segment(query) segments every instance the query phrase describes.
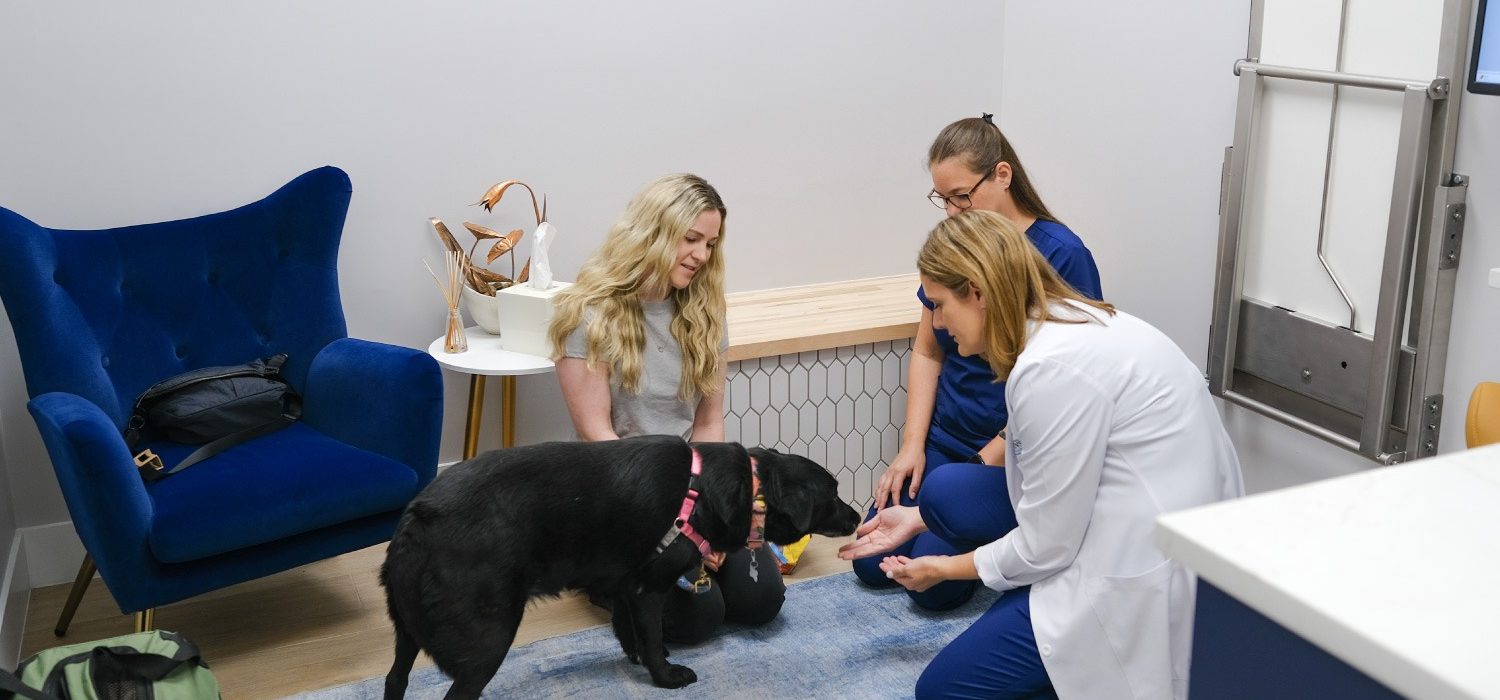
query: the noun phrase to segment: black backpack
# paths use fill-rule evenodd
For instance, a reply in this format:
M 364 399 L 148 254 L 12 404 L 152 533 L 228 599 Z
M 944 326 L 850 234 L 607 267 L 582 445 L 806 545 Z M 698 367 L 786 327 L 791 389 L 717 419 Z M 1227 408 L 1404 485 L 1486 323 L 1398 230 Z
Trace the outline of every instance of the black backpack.
M 274 431 L 295 422 L 301 415 L 301 398 L 280 375 L 280 369 L 288 357 L 284 353 L 238 366 L 202 368 L 166 379 L 147 389 L 137 400 L 124 432 L 126 443 L 133 451 L 142 440 L 163 439 L 178 443 L 204 445 L 169 470 L 165 469 L 161 459 L 149 449 L 140 451 L 134 458 L 144 479 L 154 481 L 176 473 L 235 445 Z

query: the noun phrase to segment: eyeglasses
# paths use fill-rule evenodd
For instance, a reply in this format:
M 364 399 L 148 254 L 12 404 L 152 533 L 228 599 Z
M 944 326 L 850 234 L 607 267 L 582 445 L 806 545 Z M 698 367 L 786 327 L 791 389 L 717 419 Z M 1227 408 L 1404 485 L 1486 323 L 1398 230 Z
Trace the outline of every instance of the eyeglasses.
M 939 194 L 936 190 L 931 191 L 927 197 L 937 208 L 946 209 L 948 203 L 961 210 L 966 210 L 972 206 L 972 194 L 995 173 L 993 167 L 985 176 L 966 192 L 958 194 L 948 195 Z

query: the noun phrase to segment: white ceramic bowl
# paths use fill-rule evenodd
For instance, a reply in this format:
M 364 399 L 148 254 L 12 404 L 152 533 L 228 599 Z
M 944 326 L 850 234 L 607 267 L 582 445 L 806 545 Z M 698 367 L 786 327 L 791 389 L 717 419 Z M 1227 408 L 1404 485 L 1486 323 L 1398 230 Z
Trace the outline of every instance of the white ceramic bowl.
M 497 297 L 484 295 L 464 285 L 462 292 L 464 306 L 467 308 L 471 320 L 487 333 L 494 335 L 500 335 L 499 312 L 499 303 Z

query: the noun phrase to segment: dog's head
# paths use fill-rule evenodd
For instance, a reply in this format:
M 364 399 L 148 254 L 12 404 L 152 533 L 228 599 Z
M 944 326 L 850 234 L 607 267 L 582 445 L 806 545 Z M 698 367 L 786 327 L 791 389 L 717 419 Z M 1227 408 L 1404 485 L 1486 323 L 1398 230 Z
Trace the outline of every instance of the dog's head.
M 861 522 L 860 514 L 839 497 L 837 479 L 816 462 L 801 456 L 781 453 L 766 448 L 750 448 L 749 453 L 756 461 L 767 505 L 765 538 L 777 544 L 790 544 L 809 534 L 839 537 L 852 534 Z

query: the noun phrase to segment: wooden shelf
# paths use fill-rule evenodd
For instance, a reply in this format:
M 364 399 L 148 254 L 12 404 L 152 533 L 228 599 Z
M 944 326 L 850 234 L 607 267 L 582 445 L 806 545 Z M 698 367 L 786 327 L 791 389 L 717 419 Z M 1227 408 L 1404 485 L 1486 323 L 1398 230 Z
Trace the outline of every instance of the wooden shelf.
M 729 337 L 728 361 L 734 361 L 915 337 L 921 315 L 921 307 L 915 295 L 919 283 L 917 273 L 901 275 L 727 294 Z

